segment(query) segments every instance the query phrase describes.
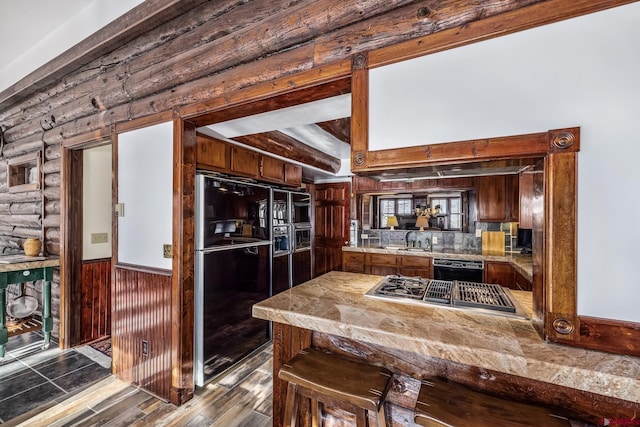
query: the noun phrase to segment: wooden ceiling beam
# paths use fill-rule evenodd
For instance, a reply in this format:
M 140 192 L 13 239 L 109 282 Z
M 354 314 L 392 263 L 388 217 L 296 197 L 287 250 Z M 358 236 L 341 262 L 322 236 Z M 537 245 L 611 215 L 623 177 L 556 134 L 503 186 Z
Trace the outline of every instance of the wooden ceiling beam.
M 277 131 L 273 131 L 264 133 L 234 137 L 234 141 L 302 163 L 333 173 L 337 173 L 341 166 L 341 160 L 322 152 L 287 135 Z
M 351 122 L 350 116 L 345 118 L 337 119 L 329 121 L 322 122 L 316 123 L 320 128 L 329 133 L 339 140 L 348 144 L 350 144 Z

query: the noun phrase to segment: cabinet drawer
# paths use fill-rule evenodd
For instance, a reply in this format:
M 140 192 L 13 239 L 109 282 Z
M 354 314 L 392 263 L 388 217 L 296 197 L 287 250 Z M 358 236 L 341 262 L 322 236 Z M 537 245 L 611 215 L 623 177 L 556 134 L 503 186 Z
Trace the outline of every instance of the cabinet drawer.
M 358 263 L 364 265 L 365 258 L 365 254 L 363 253 L 359 253 L 343 252 L 343 262 L 346 263 Z
M 412 267 L 425 268 L 429 268 L 431 263 L 431 258 L 426 257 L 410 256 L 402 256 L 400 264 L 404 267 Z
M 28 282 L 45 279 L 45 268 L 36 268 L 34 269 L 30 269 L 19 271 L 6 272 L 7 283 L 14 284 Z
M 398 274 L 405 276 L 412 277 L 431 278 L 431 274 L 429 269 L 411 268 L 399 268 L 398 270 Z
M 370 264 L 373 265 L 379 265 L 396 266 L 397 261 L 395 255 L 374 254 L 370 254 Z

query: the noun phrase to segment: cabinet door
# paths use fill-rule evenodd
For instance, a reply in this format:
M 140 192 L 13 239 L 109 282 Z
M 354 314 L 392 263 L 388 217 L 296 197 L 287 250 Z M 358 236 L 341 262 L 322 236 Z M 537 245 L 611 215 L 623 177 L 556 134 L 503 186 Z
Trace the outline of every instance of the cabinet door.
M 243 175 L 253 177 L 259 177 L 259 164 L 260 154 L 256 152 L 233 146 L 231 149 L 231 171 Z
M 302 183 L 302 168 L 301 166 L 288 163 L 285 163 L 285 173 L 284 180 L 285 184 L 290 185 L 296 187 L 301 187 Z
M 514 272 L 513 268 L 509 263 L 501 262 L 485 262 L 484 278 L 486 283 L 492 283 L 501 285 L 501 286 L 513 289 L 515 288 L 514 281 Z
M 508 175 L 506 178 L 506 187 L 507 207 L 506 216 L 508 221 L 515 222 L 519 222 L 519 179 L 518 175 Z
M 514 289 L 516 289 L 526 291 L 531 291 L 532 289 L 532 283 L 524 277 L 521 273 L 514 269 Z
M 519 181 L 519 216 L 520 228 L 531 229 L 533 228 L 533 191 L 534 185 L 533 180 L 534 174 L 529 172 L 525 172 L 521 174 Z
M 229 145 L 223 141 L 201 135 L 198 135 L 196 145 L 196 162 L 199 169 L 227 170 L 229 167 Z
M 361 253 L 343 252 L 343 271 L 361 273 L 365 273 L 365 254 Z
M 424 278 L 432 278 L 431 267 L 431 258 L 427 257 L 411 256 L 402 256 L 399 261 L 398 274 L 405 276 L 415 277 L 418 276 Z
M 381 275 L 393 275 L 398 274 L 398 270 L 396 266 L 397 260 L 395 255 L 379 254 L 370 254 L 368 258 L 370 266 L 370 274 Z
M 284 162 L 278 159 L 267 156 L 261 156 L 260 161 L 260 176 L 266 180 L 280 183 L 284 182 Z
M 476 178 L 478 210 L 478 221 L 506 221 L 506 215 L 507 206 L 506 197 L 506 180 L 504 175 L 499 176 L 485 176 Z

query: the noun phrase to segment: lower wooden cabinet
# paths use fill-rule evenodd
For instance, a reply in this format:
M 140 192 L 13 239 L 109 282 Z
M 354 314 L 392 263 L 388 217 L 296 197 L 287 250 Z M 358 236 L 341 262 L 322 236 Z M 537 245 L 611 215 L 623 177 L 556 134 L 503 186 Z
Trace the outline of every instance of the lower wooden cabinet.
M 511 289 L 517 290 L 532 291 L 532 283 L 527 279 L 509 263 L 503 262 L 485 261 L 484 280 L 487 283 L 495 283 Z
M 343 271 L 379 275 L 390 275 L 397 274 L 414 277 L 419 276 L 425 278 L 432 278 L 432 258 L 415 256 L 353 252 L 343 252 Z

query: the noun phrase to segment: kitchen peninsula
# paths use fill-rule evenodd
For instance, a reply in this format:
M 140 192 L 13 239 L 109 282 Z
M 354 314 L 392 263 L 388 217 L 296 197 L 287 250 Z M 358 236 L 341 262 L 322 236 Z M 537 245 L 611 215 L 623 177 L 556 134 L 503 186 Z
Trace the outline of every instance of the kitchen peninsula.
M 384 301 L 366 296 L 366 292 L 381 280 L 382 276 L 332 271 L 253 306 L 253 316 L 274 322 L 274 426 L 281 420 L 286 386 L 277 377 L 278 368 L 301 348 L 310 345 L 389 367 L 396 375 L 388 401 L 392 407 L 391 414 L 405 412 L 406 418 L 411 416 L 420 379 L 430 376 L 442 376 L 476 389 L 519 399 L 563 408 L 569 416 L 596 423 L 598 418 L 631 418 L 640 408 L 640 358 L 616 355 L 543 342 L 529 321 L 499 316 L 479 314 L 427 305 L 422 306 Z M 513 291 L 519 300 L 526 300 L 528 292 Z

